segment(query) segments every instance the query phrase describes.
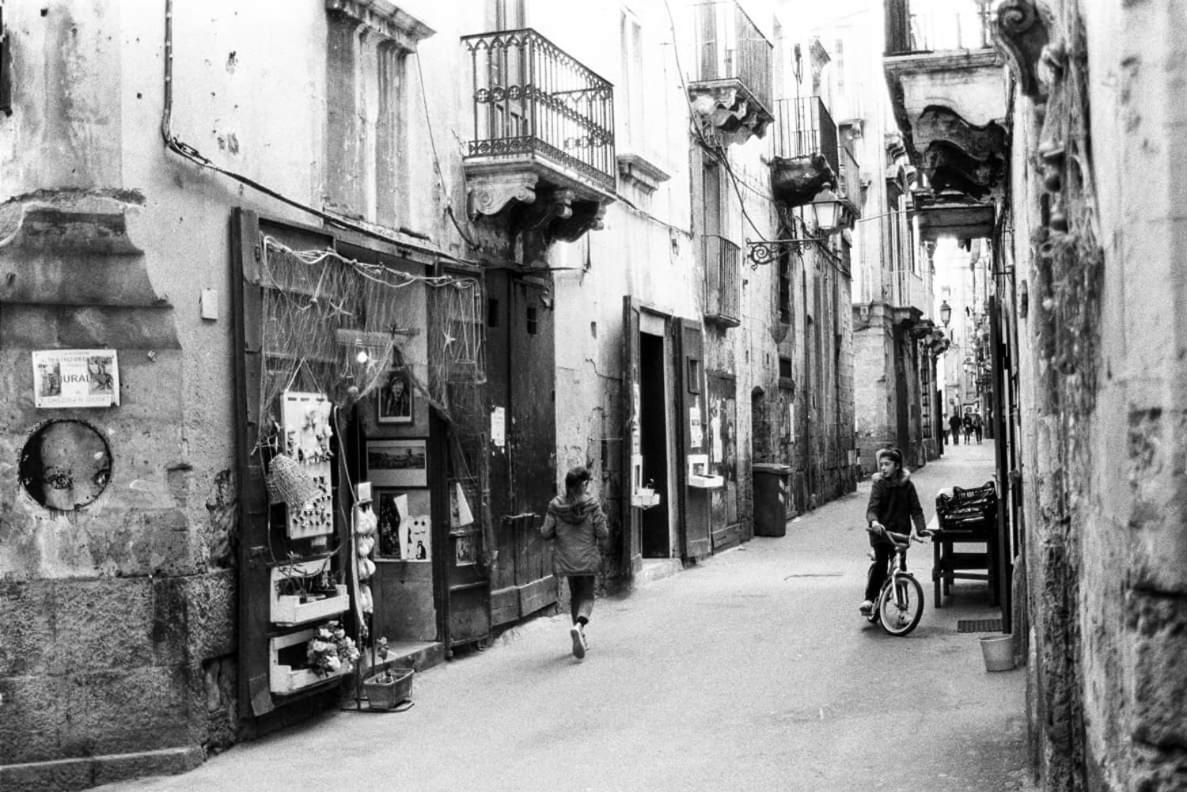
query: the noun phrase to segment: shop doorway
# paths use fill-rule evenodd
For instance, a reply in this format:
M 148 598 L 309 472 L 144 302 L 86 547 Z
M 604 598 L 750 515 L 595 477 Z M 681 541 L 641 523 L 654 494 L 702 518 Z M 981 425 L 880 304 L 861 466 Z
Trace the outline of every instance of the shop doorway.
M 641 523 L 643 558 L 666 558 L 671 556 L 671 541 L 669 525 L 670 499 L 671 492 L 668 486 L 668 438 L 666 414 L 665 337 L 640 331 L 639 340 L 640 370 L 640 426 L 643 461 L 642 475 L 645 486 L 659 494 L 659 503 L 643 511 Z

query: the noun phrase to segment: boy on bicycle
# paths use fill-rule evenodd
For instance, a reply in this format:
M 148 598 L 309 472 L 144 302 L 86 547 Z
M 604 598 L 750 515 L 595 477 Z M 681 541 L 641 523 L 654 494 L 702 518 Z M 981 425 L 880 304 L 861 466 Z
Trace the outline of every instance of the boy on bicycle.
M 903 466 L 902 454 L 896 447 L 878 450 L 876 457 L 879 470 L 872 478 L 872 487 L 867 510 L 867 528 L 870 544 L 874 551 L 875 561 L 871 567 L 863 601 L 858 607 L 863 615 L 870 615 L 874 601 L 885 579 L 889 562 L 895 551 L 895 544 L 888 531 L 906 535 L 917 541 L 928 534 L 922 508 L 914 485 L 910 480 L 910 474 Z

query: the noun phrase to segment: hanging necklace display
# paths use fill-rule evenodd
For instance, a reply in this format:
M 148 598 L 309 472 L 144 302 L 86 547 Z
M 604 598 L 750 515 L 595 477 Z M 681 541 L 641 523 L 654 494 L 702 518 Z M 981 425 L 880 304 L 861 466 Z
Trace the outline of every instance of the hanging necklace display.
M 298 505 L 288 504 L 286 520 L 287 534 L 290 539 L 301 539 L 328 535 L 333 532 L 333 520 L 331 478 L 331 434 L 330 420 L 332 405 L 324 394 L 286 391 L 281 395 L 281 411 L 282 453 L 297 463 L 301 471 L 313 485 L 311 496 Z

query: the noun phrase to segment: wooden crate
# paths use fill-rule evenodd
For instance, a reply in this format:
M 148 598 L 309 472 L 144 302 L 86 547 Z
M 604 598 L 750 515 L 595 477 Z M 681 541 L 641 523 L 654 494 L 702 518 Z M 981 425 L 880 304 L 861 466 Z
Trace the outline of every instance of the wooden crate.
M 281 636 L 272 637 L 269 641 L 270 666 L 269 673 L 269 686 L 271 693 L 278 695 L 289 694 L 348 675 L 353 672 L 353 667 L 345 665 L 338 673 L 326 675 L 319 675 L 310 669 L 293 667 L 280 662 L 279 655 L 281 651 L 300 644 L 302 646 L 314 637 L 317 629 L 311 628 Z
M 330 565 L 331 560 L 327 558 L 283 565 L 271 570 L 270 600 L 270 621 L 278 625 L 289 626 L 320 620 L 345 612 L 350 608 L 349 595 L 346 585 L 336 584 L 337 595 L 302 603 L 300 595 L 282 595 L 278 593 L 278 585 L 285 579 L 295 577 L 311 577 L 319 574 Z

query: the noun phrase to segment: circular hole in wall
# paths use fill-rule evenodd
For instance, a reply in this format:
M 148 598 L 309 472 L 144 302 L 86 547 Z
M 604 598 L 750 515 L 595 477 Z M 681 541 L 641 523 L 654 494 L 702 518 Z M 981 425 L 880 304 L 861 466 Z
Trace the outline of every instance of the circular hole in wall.
M 85 422 L 71 419 L 49 421 L 32 434 L 21 451 L 19 470 L 21 484 L 33 499 L 47 508 L 59 511 L 73 511 L 92 504 L 106 488 L 110 480 L 112 461 L 109 446 L 100 432 Z

